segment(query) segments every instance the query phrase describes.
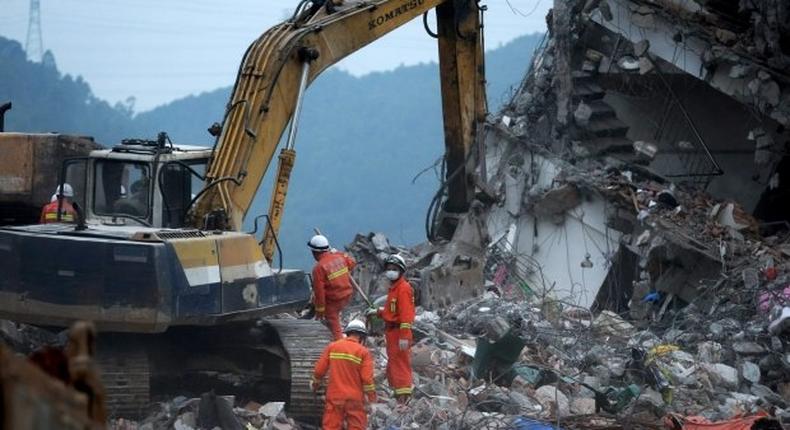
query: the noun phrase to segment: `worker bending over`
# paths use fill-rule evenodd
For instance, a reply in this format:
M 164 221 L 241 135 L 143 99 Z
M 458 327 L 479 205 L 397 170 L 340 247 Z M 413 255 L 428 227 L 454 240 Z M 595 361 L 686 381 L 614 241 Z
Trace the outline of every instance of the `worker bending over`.
M 40 224 L 63 222 L 61 223 L 72 223 L 76 222 L 77 215 L 72 203 L 74 195 L 73 188 L 66 182 L 63 186 L 63 191 L 61 194 L 61 187 L 58 186 L 50 202 L 43 207 L 40 217 Z M 58 220 L 58 210 L 60 204 L 60 220 Z M 62 196 L 62 203 L 59 202 L 58 196 Z
M 331 343 L 326 347 L 315 366 L 311 389 L 317 392 L 325 375 L 328 373 L 329 380 L 326 392 L 326 401 L 322 424 L 323 430 L 338 430 L 344 428 L 351 430 L 363 430 L 367 428 L 367 416 L 370 404 L 376 402 L 372 356 L 364 344 L 367 333 L 365 323 L 359 320 L 352 320 L 345 329 L 346 337 Z
M 391 282 L 384 308 L 368 310 L 368 315 L 377 315 L 385 321 L 386 327 L 385 335 L 387 355 L 388 359 L 386 373 L 389 384 L 395 395 L 399 404 L 407 403 L 412 393 L 411 347 L 413 338 L 411 328 L 414 321 L 415 313 L 414 297 L 412 287 L 404 277 L 406 266 L 404 259 L 400 255 L 392 254 L 385 261 L 385 276 Z
M 350 301 L 353 292 L 351 280 L 351 272 L 356 264 L 355 260 L 345 253 L 330 249 L 328 239 L 320 234 L 312 237 L 308 243 L 316 263 L 312 272 L 312 279 L 316 319 L 325 319 L 336 341 L 341 338 L 340 313 Z

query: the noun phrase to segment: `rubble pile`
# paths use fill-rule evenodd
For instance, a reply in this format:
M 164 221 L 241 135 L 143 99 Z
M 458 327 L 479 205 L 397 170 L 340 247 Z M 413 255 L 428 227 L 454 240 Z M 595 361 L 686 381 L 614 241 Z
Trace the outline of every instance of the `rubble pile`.
M 410 249 L 391 244 L 388 238 L 380 233 L 370 233 L 366 235 L 357 234 L 353 241 L 346 246 L 346 250 L 357 260 L 358 264 L 354 272 L 355 279 L 368 295 L 374 297 L 386 295 L 387 283 L 380 275 L 384 269 L 384 260 L 391 254 L 397 254 L 403 257 L 407 264 L 410 280 L 418 283 L 418 265 L 422 264 L 419 255 L 421 247 L 416 248 L 414 252 Z
M 416 394 L 408 408 L 398 408 L 393 400 L 381 395 L 386 404 L 376 406 L 372 415 L 373 428 L 518 428 L 519 420 L 535 420 L 559 427 L 597 428 L 610 426 L 661 427 L 661 419 L 668 414 L 701 415 L 712 421 L 726 420 L 734 416 L 768 410 L 790 421 L 790 355 L 787 351 L 787 334 L 773 337 L 768 331 L 768 320 L 757 309 L 756 298 L 737 281 L 730 287 L 719 287 L 715 294 L 721 297 L 715 308 L 707 311 L 693 304 L 666 310 L 661 321 L 630 321 L 608 310 L 595 315 L 587 310 L 550 300 L 512 301 L 490 291 L 477 299 L 435 312 L 420 310 L 415 325 L 418 341 L 413 350 Z M 382 343 L 376 346 L 377 369 L 383 369 L 386 355 Z M 381 373 L 376 382 L 386 381 Z M 578 416 L 588 417 L 580 423 Z
M 22 354 L 27 355 L 42 347 L 47 345 L 62 346 L 66 343 L 67 332 L 65 331 L 57 334 L 31 325 L 18 323 L 6 320 L 0 320 L 0 342 L 5 344 L 15 351 Z
M 301 428 L 293 419 L 288 418 L 284 409 L 286 405 L 282 402 L 272 402 L 261 404 L 251 401 L 246 403 L 242 406 L 234 406 L 235 400 L 234 396 L 219 396 L 211 392 L 203 394 L 200 398 L 177 397 L 167 402 L 152 405 L 152 412 L 141 421 L 133 421 L 122 419 L 116 420 L 109 425 L 110 430 L 148 430 L 163 429 L 186 430 L 206 429 L 239 430 L 289 430 Z

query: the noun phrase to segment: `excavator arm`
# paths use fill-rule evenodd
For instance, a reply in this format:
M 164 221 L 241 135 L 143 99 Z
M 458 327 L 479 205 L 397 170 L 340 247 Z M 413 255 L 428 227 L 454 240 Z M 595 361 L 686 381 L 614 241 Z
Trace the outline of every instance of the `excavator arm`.
M 485 101 L 480 12 L 476 0 L 399 0 L 347 1 L 333 8 L 332 0 L 326 0 L 331 3 L 302 1 L 291 19 L 268 30 L 249 47 L 243 59 L 206 176 L 206 186 L 195 202 L 191 222 L 197 228 L 239 230 L 289 121 L 291 125 L 288 142 L 281 151 L 277 176 L 269 211 L 271 228 L 267 229 L 264 240 L 264 255 L 271 261 L 274 245 L 273 241 L 281 222 L 291 169 L 295 158 L 293 143 L 298 123 L 298 111 L 305 88 L 323 71 L 343 58 L 430 10 L 436 8 L 444 114 L 448 196 L 444 209 L 453 212 L 465 212 L 470 202 L 474 189 L 468 174 L 469 154 L 476 135 L 476 127 L 485 117 Z

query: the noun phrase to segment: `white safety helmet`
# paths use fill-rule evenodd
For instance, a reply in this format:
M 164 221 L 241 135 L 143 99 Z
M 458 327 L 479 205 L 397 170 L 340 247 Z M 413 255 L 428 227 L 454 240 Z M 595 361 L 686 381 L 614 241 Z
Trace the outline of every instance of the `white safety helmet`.
M 396 254 L 391 254 L 384 261 L 385 265 L 391 264 L 397 266 L 402 272 L 406 272 L 406 263 L 404 259 L 400 255 Z
M 63 190 L 62 195 L 65 197 L 69 198 L 73 198 L 74 196 L 73 188 L 68 183 L 64 183 L 63 186 Z M 56 190 L 55 194 L 56 198 L 60 193 L 61 195 L 61 190 L 60 185 L 59 185 Z
M 312 237 L 308 243 L 308 246 L 311 250 L 319 252 L 326 251 L 330 249 L 328 239 L 324 236 L 319 234 Z
M 366 326 L 364 322 L 358 319 L 354 319 L 348 323 L 343 332 L 347 334 L 352 333 L 358 333 L 365 336 L 368 334 Z

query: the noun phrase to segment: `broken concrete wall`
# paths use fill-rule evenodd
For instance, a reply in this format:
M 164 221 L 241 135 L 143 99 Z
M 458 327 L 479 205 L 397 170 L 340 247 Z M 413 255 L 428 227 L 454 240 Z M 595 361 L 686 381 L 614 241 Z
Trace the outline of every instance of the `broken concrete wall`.
M 687 76 L 670 75 L 666 77 L 679 96 L 683 107 L 724 174 L 704 178 L 691 175 L 703 173 L 713 173 L 714 166 L 702 150 L 697 136 L 677 104 L 667 103 L 666 91 L 658 91 L 662 85 L 658 78 L 645 76 L 625 78 L 632 82 L 631 88 L 639 85 L 642 89 L 628 93 L 614 89 L 608 90 L 604 100 L 615 109 L 617 117 L 629 127 L 627 137 L 632 140 L 655 143 L 659 149 L 649 166 L 657 172 L 678 181 L 691 180 L 703 181 L 707 184 L 706 191 L 719 198 L 735 198 L 749 211 L 754 210 L 780 158 L 775 155 L 782 151 L 779 142 L 787 141 L 788 135 L 776 131 L 783 129 L 775 121 L 757 115 L 747 107 L 733 99 L 717 91 L 700 81 Z M 756 141 L 749 139 L 754 130 L 759 128 L 766 131 L 774 145 L 770 148 L 769 161 L 757 163 L 755 153 Z
M 604 2 L 607 8 L 599 7 L 590 14 L 591 19 L 613 33 L 622 36 L 626 41 L 634 44 L 647 42 L 646 58 L 659 58 L 673 65 L 687 74 L 708 83 L 709 85 L 785 125 L 790 124 L 790 87 L 785 71 L 790 61 L 782 36 L 788 30 L 788 3 L 782 0 L 768 0 L 760 2 L 742 1 L 734 8 L 735 2 L 730 2 L 729 9 L 703 2 L 686 2 L 690 7 L 678 9 L 674 2 L 659 1 L 649 4 L 629 0 Z
M 617 247 L 621 233 L 607 227 L 606 200 L 590 190 L 582 190 L 567 178 L 560 161 L 522 147 L 517 151 L 505 151 L 511 154 L 510 158 L 501 160 L 507 165 L 500 179 L 504 201 L 490 210 L 488 221 L 488 230 L 494 244 L 501 241 L 516 258 L 528 261 L 520 275 L 534 293 L 588 308 L 592 305 L 609 269 L 609 261 Z M 512 193 L 508 188 L 522 190 L 522 193 Z M 501 147 L 493 147 L 492 151 L 502 151 Z M 517 213 L 512 212 L 514 207 L 521 208 Z

